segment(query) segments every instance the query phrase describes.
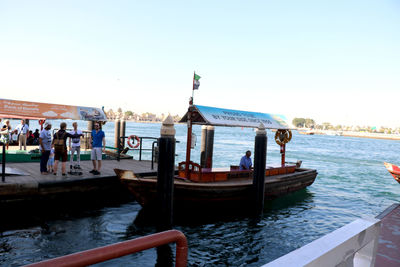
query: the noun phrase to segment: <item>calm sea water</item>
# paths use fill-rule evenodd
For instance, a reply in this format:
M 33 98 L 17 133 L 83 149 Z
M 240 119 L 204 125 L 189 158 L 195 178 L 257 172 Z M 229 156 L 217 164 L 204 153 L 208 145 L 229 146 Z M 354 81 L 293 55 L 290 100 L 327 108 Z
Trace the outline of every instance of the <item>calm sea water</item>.
M 394 202 L 400 202 L 400 186 L 384 168 L 383 161 L 400 163 L 400 141 L 368 139 L 334 136 L 314 136 L 300 135 L 295 132 L 292 140 L 287 146 L 287 161 L 303 160 L 303 167 L 317 169 L 319 174 L 313 185 L 302 191 L 266 203 L 263 217 L 258 222 L 246 217 L 210 219 L 205 222 L 180 223 L 173 227 L 185 233 L 189 243 L 189 266 L 258 266 L 266 263 L 314 240 L 360 217 L 374 217 Z M 111 203 L 98 205 L 45 212 L 39 223 L 28 215 L 23 223 L 1 233 L 0 238 L 0 266 L 16 266 L 147 235 L 155 232 L 155 227 L 148 225 L 137 226 L 134 221 L 141 208 L 135 201 L 116 201 Z M 214 167 L 222 167 L 237 163 L 247 149 L 253 150 L 255 133 L 253 129 L 227 128 L 215 127 Z M 99 266 L 155 266 L 157 254 L 155 249 L 145 251 L 101 264 Z M 161 124 L 127 123 L 127 134 L 158 137 Z M 178 142 L 176 163 L 185 159 L 186 125 L 175 125 L 177 131 L 176 136 Z M 279 148 L 273 140 L 273 133 L 268 131 L 268 145 L 267 164 L 279 164 L 280 160 Z M 194 131 L 197 135 L 197 146 L 192 152 L 194 161 L 199 161 L 199 153 L 201 127 L 195 127 Z M 104 128 L 108 145 L 113 145 L 113 123 L 107 123 Z M 86 129 L 86 123 L 80 122 L 81 127 Z M 150 141 L 144 146 L 151 147 Z

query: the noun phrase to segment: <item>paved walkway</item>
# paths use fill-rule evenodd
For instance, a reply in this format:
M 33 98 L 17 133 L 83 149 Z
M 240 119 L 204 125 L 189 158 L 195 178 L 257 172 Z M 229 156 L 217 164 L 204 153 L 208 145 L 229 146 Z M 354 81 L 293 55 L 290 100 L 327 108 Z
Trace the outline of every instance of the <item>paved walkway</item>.
M 400 204 L 394 204 L 390 207 L 377 217 L 377 218 L 381 219 L 381 230 L 379 240 L 378 248 L 376 258 L 375 266 L 380 267 L 396 267 L 400 266 Z
M 12 199 L 22 199 L 33 196 L 41 196 L 51 194 L 90 190 L 95 190 L 95 187 L 102 185 L 103 187 L 108 183 L 113 183 L 118 182 L 113 168 L 131 170 L 136 173 L 148 173 L 157 171 L 157 166 L 155 163 L 153 171 L 151 168 L 151 161 L 139 161 L 131 159 L 125 159 L 118 162 L 117 160 L 102 160 L 101 175 L 94 175 L 88 172 L 93 168 L 92 161 L 81 161 L 82 175 L 72 175 L 62 176 L 60 163 L 58 169 L 58 176 L 52 174 L 44 175 L 40 173 L 40 162 L 28 163 L 7 163 L 5 182 L 2 182 L 0 177 L 0 201 L 6 201 Z M 9 172 L 19 175 L 8 175 Z M 69 165 L 67 162 L 67 171 L 69 171 Z

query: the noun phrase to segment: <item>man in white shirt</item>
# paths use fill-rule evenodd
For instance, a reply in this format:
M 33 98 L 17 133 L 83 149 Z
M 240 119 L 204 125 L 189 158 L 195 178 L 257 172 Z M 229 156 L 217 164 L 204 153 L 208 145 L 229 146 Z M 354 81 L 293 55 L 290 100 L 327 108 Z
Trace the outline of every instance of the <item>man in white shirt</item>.
M 80 164 L 80 156 L 81 136 L 83 136 L 83 135 L 82 131 L 78 129 L 77 121 L 72 124 L 74 129 L 74 130 L 69 132 L 69 133 L 74 136 L 70 138 L 69 141 L 69 148 L 71 153 L 70 158 L 70 168 L 73 168 L 73 161 L 75 150 L 77 153 L 77 165 L 75 165 L 76 170 L 77 169 L 81 169 Z
M 24 145 L 24 149 L 26 152 L 26 146 L 27 134 L 29 131 L 29 126 L 26 124 L 24 119 L 22 119 L 20 124 L 16 127 L 14 131 L 18 134 L 19 145 L 19 149 L 22 150 L 22 145 Z

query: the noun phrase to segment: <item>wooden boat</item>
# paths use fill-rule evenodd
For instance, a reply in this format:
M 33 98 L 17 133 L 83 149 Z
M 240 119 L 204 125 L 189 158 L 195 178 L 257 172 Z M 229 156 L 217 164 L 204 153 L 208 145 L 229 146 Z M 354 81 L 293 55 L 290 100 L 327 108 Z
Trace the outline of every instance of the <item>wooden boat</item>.
M 265 173 L 265 199 L 271 199 L 303 189 L 313 183 L 317 175 L 317 170 L 300 168 L 299 164 L 286 164 L 285 159 L 285 145 L 292 137 L 290 130 L 281 115 L 276 115 L 224 109 L 194 105 L 190 102 L 189 110 L 180 122 L 187 122 L 188 126 L 186 160 L 179 163 L 177 172 L 174 181 L 174 209 L 207 210 L 215 209 L 225 211 L 230 208 L 249 207 L 249 202 L 254 201 L 253 170 L 239 170 L 239 166 L 231 166 L 227 168 L 212 168 L 212 153 L 201 152 L 201 164 L 190 161 L 190 154 L 192 147 L 192 124 L 196 124 L 213 126 L 248 127 L 256 128 L 265 123 L 268 129 L 277 129 L 275 136 L 276 141 L 281 147 L 281 165 L 274 167 L 267 167 Z M 156 199 L 157 176 L 136 176 L 132 171 L 115 169 L 117 175 L 121 181 L 135 196 L 137 200 L 143 207 L 152 206 Z M 212 139 L 215 133 L 211 132 Z M 202 138 L 202 150 L 203 146 L 203 138 Z M 212 147 L 207 149 L 212 151 Z
M 400 167 L 399 167 L 395 165 L 390 163 L 384 162 L 385 167 L 398 183 L 400 183 Z
M 205 182 L 197 182 L 187 179 L 183 179 L 178 176 L 175 177 L 174 186 L 174 207 L 182 210 L 221 209 L 247 207 L 252 200 L 253 190 L 253 180 L 251 172 L 247 172 L 244 178 L 237 174 L 245 175 L 237 170 L 236 176 L 223 181 Z M 317 170 L 297 168 L 291 165 L 291 168 L 270 168 L 266 171 L 273 175 L 266 176 L 265 183 L 265 199 L 272 199 L 293 192 L 303 189 L 313 183 L 317 175 Z M 134 195 L 141 206 L 145 207 L 153 205 L 156 199 L 156 190 L 157 176 L 138 177 L 131 171 L 114 169 L 121 181 Z M 217 173 L 227 173 L 226 171 L 219 169 L 213 171 Z M 282 173 L 287 169 L 291 173 Z

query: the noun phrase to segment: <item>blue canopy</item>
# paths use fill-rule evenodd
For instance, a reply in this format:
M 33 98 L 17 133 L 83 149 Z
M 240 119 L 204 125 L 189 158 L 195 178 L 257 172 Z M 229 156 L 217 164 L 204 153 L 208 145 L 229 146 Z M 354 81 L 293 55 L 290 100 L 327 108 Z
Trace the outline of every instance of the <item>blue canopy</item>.
M 253 112 L 234 110 L 196 105 L 191 106 L 192 116 L 192 124 L 209 125 L 217 126 L 240 127 L 248 127 L 257 128 L 262 122 L 266 129 L 289 129 L 290 127 L 286 121 L 286 117 L 282 115 Z M 183 117 L 180 122 L 187 122 L 188 118 L 188 112 Z

